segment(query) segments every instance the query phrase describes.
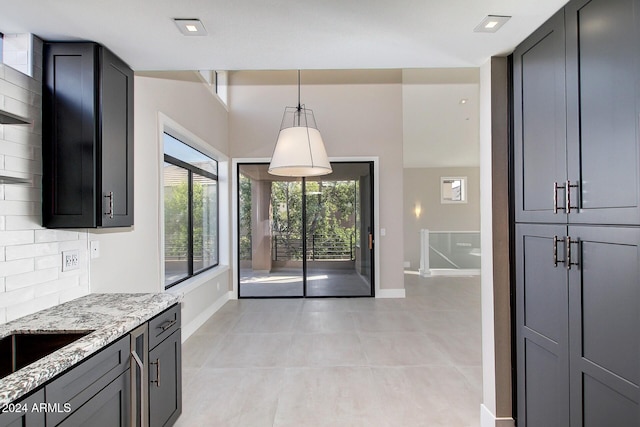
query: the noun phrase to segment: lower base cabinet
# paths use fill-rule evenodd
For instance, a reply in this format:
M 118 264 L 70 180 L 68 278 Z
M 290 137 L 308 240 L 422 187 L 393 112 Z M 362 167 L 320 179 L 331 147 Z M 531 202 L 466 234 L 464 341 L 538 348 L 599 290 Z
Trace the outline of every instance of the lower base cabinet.
M 180 304 L 176 304 L 150 320 L 144 327 L 148 326 L 148 353 L 139 355 L 141 359 L 147 360 L 144 380 L 148 389 L 144 391 L 140 380 L 132 382 L 132 369 L 137 369 L 132 355 L 132 345 L 130 335 L 124 336 L 75 366 L 25 398 L 11 404 L 0 413 L 0 427 L 147 427 L 170 427 L 175 423 L 182 411 L 181 369 L 181 333 Z M 137 418 L 132 423 L 132 398 L 135 391 L 137 400 L 136 407 L 147 416 Z M 9 410 L 13 408 L 27 408 L 24 410 Z M 146 396 L 148 391 L 148 400 L 140 396 Z M 32 408 L 44 408 L 39 411 Z
M 181 391 L 181 339 L 180 330 L 176 330 L 172 335 L 150 351 L 149 356 L 150 369 L 149 378 L 149 421 L 150 427 L 161 427 L 173 425 L 181 413 L 182 406 Z
M 26 426 L 33 427 L 45 427 L 45 413 L 43 412 L 33 411 L 34 405 L 40 405 L 44 400 L 44 390 L 40 389 L 31 395 L 17 402 L 11 404 L 0 413 L 0 426 L 7 427 L 22 427 Z
M 124 427 L 130 425 L 129 412 L 130 396 L 130 378 L 128 370 L 123 373 L 107 386 L 86 402 L 84 405 L 74 412 L 57 426 L 64 427 Z
M 181 319 L 180 305 L 175 305 L 149 321 L 148 325 L 149 341 L 149 355 L 148 359 L 149 365 L 148 378 L 149 420 L 149 427 L 168 427 L 173 425 L 180 415 L 182 410 L 181 367 Z

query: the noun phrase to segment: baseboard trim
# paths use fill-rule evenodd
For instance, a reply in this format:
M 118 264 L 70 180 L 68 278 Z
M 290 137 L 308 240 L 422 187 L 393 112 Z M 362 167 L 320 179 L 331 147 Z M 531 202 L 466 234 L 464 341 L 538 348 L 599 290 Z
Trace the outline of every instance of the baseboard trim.
M 481 404 L 480 413 L 480 423 L 481 427 L 515 427 L 515 421 L 511 418 L 502 417 L 497 419 L 492 412 L 483 404 Z
M 405 289 L 379 289 L 376 294 L 376 298 L 405 298 L 406 294 Z
M 233 292 L 229 291 L 220 297 L 211 305 L 207 309 L 203 311 L 194 319 L 188 324 L 182 326 L 182 334 L 181 339 L 183 343 L 196 331 L 216 312 L 228 301 L 232 298 Z
M 437 269 L 431 268 L 428 273 L 432 276 L 478 276 L 482 273 L 480 269 Z

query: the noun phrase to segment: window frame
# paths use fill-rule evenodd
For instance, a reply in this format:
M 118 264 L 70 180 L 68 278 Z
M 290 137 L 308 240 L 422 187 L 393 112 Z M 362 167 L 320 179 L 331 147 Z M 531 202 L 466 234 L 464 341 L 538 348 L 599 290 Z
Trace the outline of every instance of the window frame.
M 174 134 L 167 129 L 163 129 L 162 138 L 166 135 L 197 151 L 216 163 L 217 174 L 207 171 L 175 157 L 164 153 L 164 145 L 163 148 L 163 161 L 186 170 L 188 174 L 188 222 L 187 275 L 179 279 L 168 284 L 166 282 L 166 267 L 162 267 L 165 273 L 163 283 L 164 290 L 167 290 L 183 282 L 220 265 L 220 189 L 219 172 L 220 162 L 194 145 L 184 141 L 185 138 L 179 137 Z M 193 189 L 193 173 L 216 181 L 216 247 L 217 255 L 216 263 L 200 269 L 196 271 L 194 269 L 194 252 Z M 163 235 L 163 242 L 166 238 L 164 225 L 164 220 L 162 225 Z M 163 265 L 166 261 L 166 253 L 164 253 L 162 259 Z M 165 211 L 164 198 L 162 200 L 162 210 Z

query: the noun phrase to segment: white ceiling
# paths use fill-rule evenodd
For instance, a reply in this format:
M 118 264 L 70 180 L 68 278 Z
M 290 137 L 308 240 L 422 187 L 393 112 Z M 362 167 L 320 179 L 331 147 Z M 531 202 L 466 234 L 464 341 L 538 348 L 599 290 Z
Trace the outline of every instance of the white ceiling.
M 522 40 L 564 4 L 565 0 L 233 0 L 0 0 L 0 31 L 8 34 L 30 32 L 46 40 L 92 40 L 106 45 L 136 70 L 182 70 L 215 69 L 222 70 L 408 68 L 435 67 L 477 67 L 493 55 L 509 53 Z M 181 35 L 171 18 L 200 18 L 209 33 L 207 37 L 189 37 Z M 496 34 L 474 33 L 473 28 L 488 14 L 513 16 Z

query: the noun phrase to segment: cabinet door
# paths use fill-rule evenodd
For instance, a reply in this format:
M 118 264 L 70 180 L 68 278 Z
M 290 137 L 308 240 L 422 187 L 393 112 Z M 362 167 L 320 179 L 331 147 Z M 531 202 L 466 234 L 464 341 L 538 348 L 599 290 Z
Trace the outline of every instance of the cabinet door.
M 569 215 L 569 222 L 576 223 L 617 224 L 640 224 L 639 176 L 640 152 L 638 131 L 640 108 L 640 49 L 639 24 L 640 4 L 639 0 L 580 0 L 569 3 L 566 8 L 568 135 L 568 178 L 579 187 L 572 190 L 573 203 L 578 209 Z
M 97 140 L 95 125 L 95 80 L 96 45 L 92 43 L 44 43 L 43 109 L 43 223 L 45 227 L 57 228 L 68 227 L 96 227 L 96 153 L 94 148 Z
M 62 427 L 122 427 L 129 426 L 130 422 L 129 415 L 129 394 L 130 390 L 129 371 L 123 373 L 79 408 L 72 408 L 74 411 L 71 415 L 58 425 Z
M 16 403 L 16 408 L 20 407 L 20 410 L 8 412 L 0 412 L 0 426 L 5 427 L 22 427 L 26 426 L 31 427 L 45 427 L 45 412 L 34 411 L 33 405 L 39 405 L 45 402 L 45 394 L 43 389 L 41 389 L 28 397 Z
M 181 377 L 181 336 L 180 329 L 178 329 L 149 353 L 149 418 L 150 427 L 170 426 L 174 424 L 181 413 L 182 408 Z
M 101 65 L 100 112 L 99 116 L 101 133 L 101 146 L 98 151 L 101 155 L 101 205 L 98 209 L 101 213 L 101 223 L 102 227 L 129 226 L 133 224 L 133 71 L 121 60 L 107 49 L 101 47 Z
M 554 235 L 561 239 L 566 233 L 566 226 L 536 225 L 527 225 L 517 224 L 516 229 L 516 340 L 517 370 L 517 414 L 519 426 L 536 427 L 567 427 L 569 423 L 568 308 L 567 269 L 563 263 L 554 264 Z M 557 257 L 561 261 L 565 256 L 562 239 L 558 243 Z
M 554 181 L 561 187 L 566 180 L 566 128 L 564 15 L 562 9 L 521 44 L 513 54 L 514 86 L 514 136 L 515 212 L 517 222 L 566 222 L 566 217 L 562 208 L 554 215 Z M 558 189 L 558 207 L 563 207 L 565 196 L 564 190 Z
M 570 324 L 571 426 L 640 426 L 640 284 L 640 229 L 605 227 L 569 226 L 569 235 L 580 240 L 572 247 L 572 262 L 577 263 L 570 271 Z

